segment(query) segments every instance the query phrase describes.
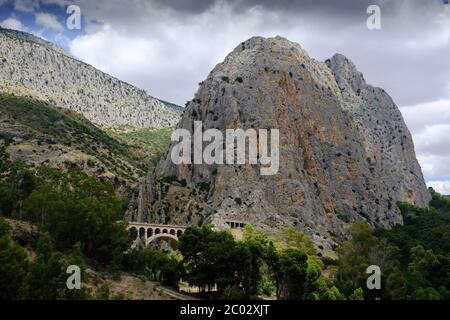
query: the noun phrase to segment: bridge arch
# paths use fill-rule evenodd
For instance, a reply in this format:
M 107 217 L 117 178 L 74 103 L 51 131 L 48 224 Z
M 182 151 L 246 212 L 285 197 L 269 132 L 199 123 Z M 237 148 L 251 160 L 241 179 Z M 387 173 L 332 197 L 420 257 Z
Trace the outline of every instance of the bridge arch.
M 146 243 L 146 247 L 147 246 L 151 243 L 158 239 L 170 239 L 176 241 L 174 242 L 178 242 L 178 237 L 175 236 L 168 233 L 162 233 L 153 236 L 147 239 Z
M 132 248 L 142 245 L 147 246 L 154 242 L 158 242 L 160 246 L 163 243 L 157 240 L 164 239 L 170 246 L 171 249 L 176 247 L 180 237 L 184 232 L 186 228 L 185 226 L 170 225 L 158 224 L 142 223 L 136 222 L 130 222 L 128 226 L 129 231 L 136 236 L 135 240 L 132 245 Z
M 138 230 L 135 226 L 131 226 L 128 230 L 131 232 L 135 232 L 137 236 L 138 234 Z
M 146 228 L 142 227 L 140 228 L 139 229 L 139 238 L 144 239 L 145 237 L 145 229 Z

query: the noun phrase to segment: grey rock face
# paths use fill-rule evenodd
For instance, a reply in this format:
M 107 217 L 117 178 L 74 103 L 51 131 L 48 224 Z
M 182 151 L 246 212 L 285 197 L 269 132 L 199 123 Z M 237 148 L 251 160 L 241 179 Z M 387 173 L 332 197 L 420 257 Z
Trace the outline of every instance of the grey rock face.
M 202 221 L 211 222 L 227 219 L 247 221 L 259 228 L 270 232 L 278 228 L 293 225 L 312 236 L 316 242 L 331 244 L 333 235 L 343 233 L 352 221 L 362 220 L 376 226 L 389 227 L 403 221 L 395 202 L 401 200 L 423 206 L 427 205 L 430 198 L 415 153 L 411 136 L 396 105 L 384 91 L 366 84 L 363 77 L 349 60 L 339 54 L 324 63 L 314 60 L 297 44 L 280 37 L 270 38 L 255 37 L 241 44 L 221 63 L 216 66 L 200 87 L 193 101 L 188 104 L 179 126 L 192 131 L 194 121 L 203 121 L 204 129 L 217 128 L 223 132 L 229 128 L 280 129 L 280 168 L 277 175 L 261 176 L 259 165 L 173 165 L 170 156 L 170 150 L 157 166 L 154 179 L 173 176 L 191 186 L 206 182 L 211 186 L 205 201 L 209 209 L 195 213 L 201 218 L 193 220 L 191 212 L 173 210 L 177 202 L 164 208 L 167 220 L 187 224 Z M 146 205 L 147 219 L 152 220 L 151 212 L 159 209 L 151 196 Z
M 171 104 L 163 102 L 150 96 L 146 92 L 106 74 L 68 55 L 61 49 L 56 46 L 34 36 L 21 32 L 4 29 L 0 29 L 0 90 L 18 95 L 28 95 L 42 100 L 49 101 L 58 106 L 64 107 L 82 114 L 89 120 L 98 125 L 109 127 L 128 125 L 138 128 L 158 128 L 175 126 L 178 122 L 182 112 L 181 108 Z

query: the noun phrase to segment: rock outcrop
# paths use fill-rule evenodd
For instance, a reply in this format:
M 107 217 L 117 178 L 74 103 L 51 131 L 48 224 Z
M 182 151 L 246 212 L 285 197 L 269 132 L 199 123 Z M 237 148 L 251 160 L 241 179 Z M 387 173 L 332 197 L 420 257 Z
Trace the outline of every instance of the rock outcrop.
M 55 105 L 67 108 L 84 115 L 87 119 L 96 124 L 107 127 L 114 127 L 127 125 L 138 128 L 159 128 L 175 126 L 181 117 L 182 108 L 149 96 L 146 92 L 106 74 L 85 63 L 75 59 L 56 46 L 32 35 L 17 31 L 0 28 L 0 91 L 31 97 L 50 102 Z
M 368 85 L 352 63 L 342 55 L 336 55 L 325 62 L 315 61 L 297 44 L 280 37 L 270 38 L 254 37 L 242 43 L 219 64 L 211 72 L 187 107 L 179 126 L 192 132 L 194 121 L 202 121 L 204 129 L 215 128 L 223 132 L 227 129 L 274 128 L 280 131 L 280 164 L 278 175 L 260 175 L 259 165 L 208 165 L 204 164 L 176 165 L 171 161 L 171 148 L 157 166 L 154 176 L 142 181 L 153 185 L 140 189 L 152 193 L 138 196 L 143 200 L 131 210 L 139 211 L 139 218 L 152 221 L 193 224 L 231 219 L 250 222 L 258 228 L 269 231 L 286 226 L 294 226 L 312 236 L 315 241 L 330 245 L 335 235 L 343 234 L 351 221 L 362 220 L 375 226 L 390 227 L 403 221 L 395 202 L 404 201 L 423 206 L 428 204 L 430 197 L 415 155 L 412 138 L 396 105 L 384 90 Z M 206 197 L 199 197 L 185 210 L 179 208 L 180 198 L 167 201 L 161 198 L 161 189 L 167 194 L 184 187 L 189 194 L 206 184 Z M 169 176 L 174 183 L 166 183 Z

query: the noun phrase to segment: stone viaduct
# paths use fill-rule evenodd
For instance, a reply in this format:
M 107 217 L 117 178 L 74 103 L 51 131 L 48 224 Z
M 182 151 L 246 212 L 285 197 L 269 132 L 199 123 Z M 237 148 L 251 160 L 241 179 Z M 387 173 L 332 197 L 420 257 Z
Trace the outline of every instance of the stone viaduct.
M 128 222 L 128 230 L 135 230 L 137 237 L 133 243 L 132 247 L 136 247 L 141 240 L 145 245 L 146 247 L 150 245 L 149 244 L 158 239 L 172 240 L 178 242 L 179 237 L 183 234 L 187 227 L 185 226 L 172 225 L 156 224 L 136 222 Z
M 132 245 L 132 247 L 138 246 L 140 242 L 144 244 L 146 248 L 153 242 L 158 239 L 163 239 L 169 241 L 173 241 L 177 243 L 180 237 L 188 227 L 188 226 L 173 225 L 157 224 L 138 222 L 128 222 L 128 230 L 135 230 L 137 236 L 135 240 Z M 227 220 L 221 220 L 220 223 L 213 224 L 215 229 L 243 229 L 247 223 L 241 221 Z

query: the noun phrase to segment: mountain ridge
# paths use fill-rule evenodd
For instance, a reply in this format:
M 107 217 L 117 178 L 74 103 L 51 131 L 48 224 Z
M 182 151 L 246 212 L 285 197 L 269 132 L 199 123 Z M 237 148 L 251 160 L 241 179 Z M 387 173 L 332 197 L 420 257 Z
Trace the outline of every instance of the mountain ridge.
M 114 127 L 124 125 L 129 125 L 139 128 L 162 128 L 175 126 L 178 121 L 183 109 L 174 104 L 163 101 L 148 95 L 145 91 L 96 69 L 90 65 L 73 57 L 56 45 L 28 33 L 1 28 L 0 33 L 0 61 L 1 65 L 0 74 L 0 91 L 12 93 L 19 95 L 28 95 L 41 100 L 45 100 L 62 107 L 68 108 L 83 115 L 95 124 L 106 127 Z M 89 91 L 85 96 L 84 91 Z
M 45 102 L 25 97 L 20 97 L 0 92 L 0 147 L 4 147 L 12 160 L 21 160 L 32 166 L 46 165 L 64 171 L 73 167 L 78 167 L 90 175 L 103 180 L 109 180 L 113 183 L 120 194 L 125 195 L 135 183 L 139 176 L 143 175 L 147 168 L 141 158 L 133 153 L 133 147 L 126 144 L 121 143 L 90 122 L 81 115 L 70 110 L 53 106 Z

